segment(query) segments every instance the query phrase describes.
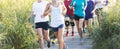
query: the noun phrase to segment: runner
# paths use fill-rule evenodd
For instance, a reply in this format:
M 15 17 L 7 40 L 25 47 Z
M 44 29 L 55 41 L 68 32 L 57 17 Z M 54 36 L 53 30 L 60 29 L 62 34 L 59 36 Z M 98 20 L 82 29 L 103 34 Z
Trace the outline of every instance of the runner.
M 95 8 L 95 4 L 93 0 L 87 0 L 87 7 L 85 11 L 86 15 L 85 16 L 85 23 L 87 29 L 89 27 L 92 26 L 93 20 L 93 15 L 95 10 L 94 6 Z M 88 29 L 87 30 L 89 34 L 87 35 L 90 35 L 90 33 Z
M 43 41 L 44 37 L 47 42 L 47 46 L 50 47 L 50 43 L 49 32 L 48 27 L 49 29 L 48 20 L 49 20 L 48 16 L 43 17 L 45 18 L 40 17 L 42 16 L 47 5 L 47 2 L 43 0 L 37 0 L 37 1 L 33 3 L 32 12 L 32 16 L 36 15 L 35 16 L 35 20 L 34 24 L 35 22 L 35 26 L 38 36 L 39 36 L 39 40 L 40 48 L 43 49 L 44 49 L 44 39 Z M 44 32 L 44 33 L 43 34 L 43 32 Z
M 52 0 L 52 2 L 48 4 L 48 6 L 46 8 L 44 15 L 46 15 L 50 13 L 51 18 L 51 22 L 50 25 L 51 23 L 50 27 L 51 25 L 52 29 L 53 30 L 55 35 L 58 40 L 59 45 L 59 49 L 65 49 L 64 40 L 63 40 L 64 26 L 64 16 L 66 13 L 66 8 L 64 4 L 64 3 L 61 2 L 56 0 Z
M 102 17 L 102 10 L 106 4 L 106 0 L 95 0 L 95 10 L 96 8 L 95 13 L 97 16 L 98 22 L 100 26 L 102 19 L 101 21 Z
M 74 22 L 74 18 L 73 9 L 70 9 L 69 6 L 72 1 L 73 0 L 64 0 L 64 3 L 67 9 L 67 12 L 65 18 L 66 16 L 65 26 L 66 24 L 66 35 L 67 37 L 69 32 L 68 29 L 69 25 L 73 26 L 72 27 L 72 36 L 74 36 L 74 26 L 75 26 Z M 70 17 L 70 22 L 69 20 Z
M 75 19 L 78 31 L 79 34 L 82 39 L 82 28 L 83 30 L 82 26 L 83 28 L 83 23 L 85 16 L 85 10 L 87 5 L 87 1 L 85 0 L 72 0 L 71 5 L 70 3 L 70 8 L 74 7 L 74 19 Z

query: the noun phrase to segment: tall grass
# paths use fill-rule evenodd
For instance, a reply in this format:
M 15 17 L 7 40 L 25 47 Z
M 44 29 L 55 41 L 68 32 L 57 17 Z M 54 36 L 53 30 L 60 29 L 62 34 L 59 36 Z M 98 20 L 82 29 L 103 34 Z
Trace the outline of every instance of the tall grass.
M 91 30 L 92 34 L 93 32 L 93 36 L 94 44 L 93 49 L 120 49 L 120 37 L 119 39 L 120 35 L 120 2 L 119 4 L 120 1 L 119 1 L 114 5 L 112 5 L 108 7 L 107 11 L 105 10 L 102 11 L 102 19 L 101 23 L 102 21 L 101 26 L 93 26 L 93 28 Z
M 31 26 L 30 22 L 29 24 L 29 19 L 31 10 L 32 4 L 35 0 L 0 0 L 0 49 L 35 49 L 35 44 L 37 40 L 37 37 Z

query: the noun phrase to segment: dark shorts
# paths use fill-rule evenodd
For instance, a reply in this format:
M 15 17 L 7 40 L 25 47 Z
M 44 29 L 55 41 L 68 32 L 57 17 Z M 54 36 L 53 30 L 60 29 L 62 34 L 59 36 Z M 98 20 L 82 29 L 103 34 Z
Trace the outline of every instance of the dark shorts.
M 72 21 L 74 18 L 74 16 L 70 16 L 66 14 L 65 17 L 69 17 Z
M 64 24 L 62 24 L 57 27 L 51 27 L 53 32 L 58 32 L 58 28 L 59 29 L 64 27 Z
M 72 20 L 72 21 L 67 20 L 65 21 L 65 26 L 68 26 L 71 25 L 71 26 L 74 26 L 74 21 L 73 20 L 74 20 L 74 15 L 73 16 L 70 16 L 66 14 L 65 17 L 69 17 L 70 18 L 70 20 Z M 73 22 L 72 21 L 73 21 Z
M 41 28 L 45 30 L 48 30 L 49 28 L 49 26 L 48 21 L 46 22 L 41 22 L 35 23 L 35 28 L 38 29 L 36 28 Z
M 74 19 L 77 20 L 85 18 L 84 17 L 76 15 L 75 13 L 74 15 Z
M 102 8 L 99 8 L 95 10 L 95 13 L 98 17 L 100 13 L 101 15 Z
M 89 20 L 89 19 L 93 18 L 93 14 L 86 14 L 85 19 L 85 20 Z

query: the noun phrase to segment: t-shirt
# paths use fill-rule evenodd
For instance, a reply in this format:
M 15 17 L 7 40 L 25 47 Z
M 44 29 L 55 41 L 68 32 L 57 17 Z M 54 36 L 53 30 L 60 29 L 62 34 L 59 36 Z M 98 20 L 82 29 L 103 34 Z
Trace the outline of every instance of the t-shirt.
M 67 15 L 72 16 L 73 16 L 73 9 L 70 9 L 69 6 L 72 1 L 73 0 L 66 1 L 68 0 L 64 0 L 64 3 L 67 9 Z
M 93 0 L 89 0 L 88 2 L 87 0 L 87 4 L 86 11 L 85 9 L 86 14 L 92 14 L 90 13 L 94 10 L 95 2 L 94 4 Z
M 106 0 L 95 0 L 94 1 L 98 3 L 95 5 L 95 7 L 96 9 L 101 8 L 103 8 L 105 4 Z
M 74 6 L 74 14 L 80 16 L 81 17 L 85 17 L 85 9 L 84 9 L 86 5 L 87 7 L 87 1 L 85 0 L 72 0 L 71 4 L 70 5 L 70 6 Z
M 51 10 L 50 17 L 51 15 L 51 19 L 50 26 L 53 27 L 57 27 L 62 24 L 64 24 L 64 17 L 62 13 L 62 6 L 59 2 L 59 6 L 57 7 L 56 7 L 52 5 L 50 6 Z
M 33 4 L 32 11 L 33 9 L 35 16 L 36 14 L 35 19 L 34 23 L 35 22 L 36 23 L 41 22 L 45 22 L 49 20 L 49 18 L 50 17 L 46 16 L 43 18 L 40 16 L 43 15 L 44 12 L 47 5 L 47 2 L 45 1 L 43 1 L 39 3 L 38 2 L 34 2 Z

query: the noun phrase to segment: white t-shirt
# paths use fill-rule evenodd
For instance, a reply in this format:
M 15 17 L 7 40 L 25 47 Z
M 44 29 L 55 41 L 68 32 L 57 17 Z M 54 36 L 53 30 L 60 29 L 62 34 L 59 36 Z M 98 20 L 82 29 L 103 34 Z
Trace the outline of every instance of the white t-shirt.
M 103 8 L 106 0 L 95 0 L 93 1 L 98 2 L 95 6 L 96 9 L 101 8 Z
M 33 4 L 32 11 L 33 9 L 35 16 L 36 14 L 35 19 L 34 23 L 35 22 L 36 23 L 41 22 L 45 22 L 49 20 L 49 18 L 50 17 L 46 16 L 43 18 L 40 16 L 43 15 L 44 12 L 48 2 L 44 1 L 43 1 L 39 3 L 38 2 L 34 2 Z
M 53 27 L 57 27 L 62 24 L 64 25 L 64 16 L 62 14 L 62 5 L 60 3 L 58 7 L 54 7 L 53 5 L 50 6 L 51 10 L 51 14 L 50 12 L 51 17 L 51 21 L 50 26 Z

